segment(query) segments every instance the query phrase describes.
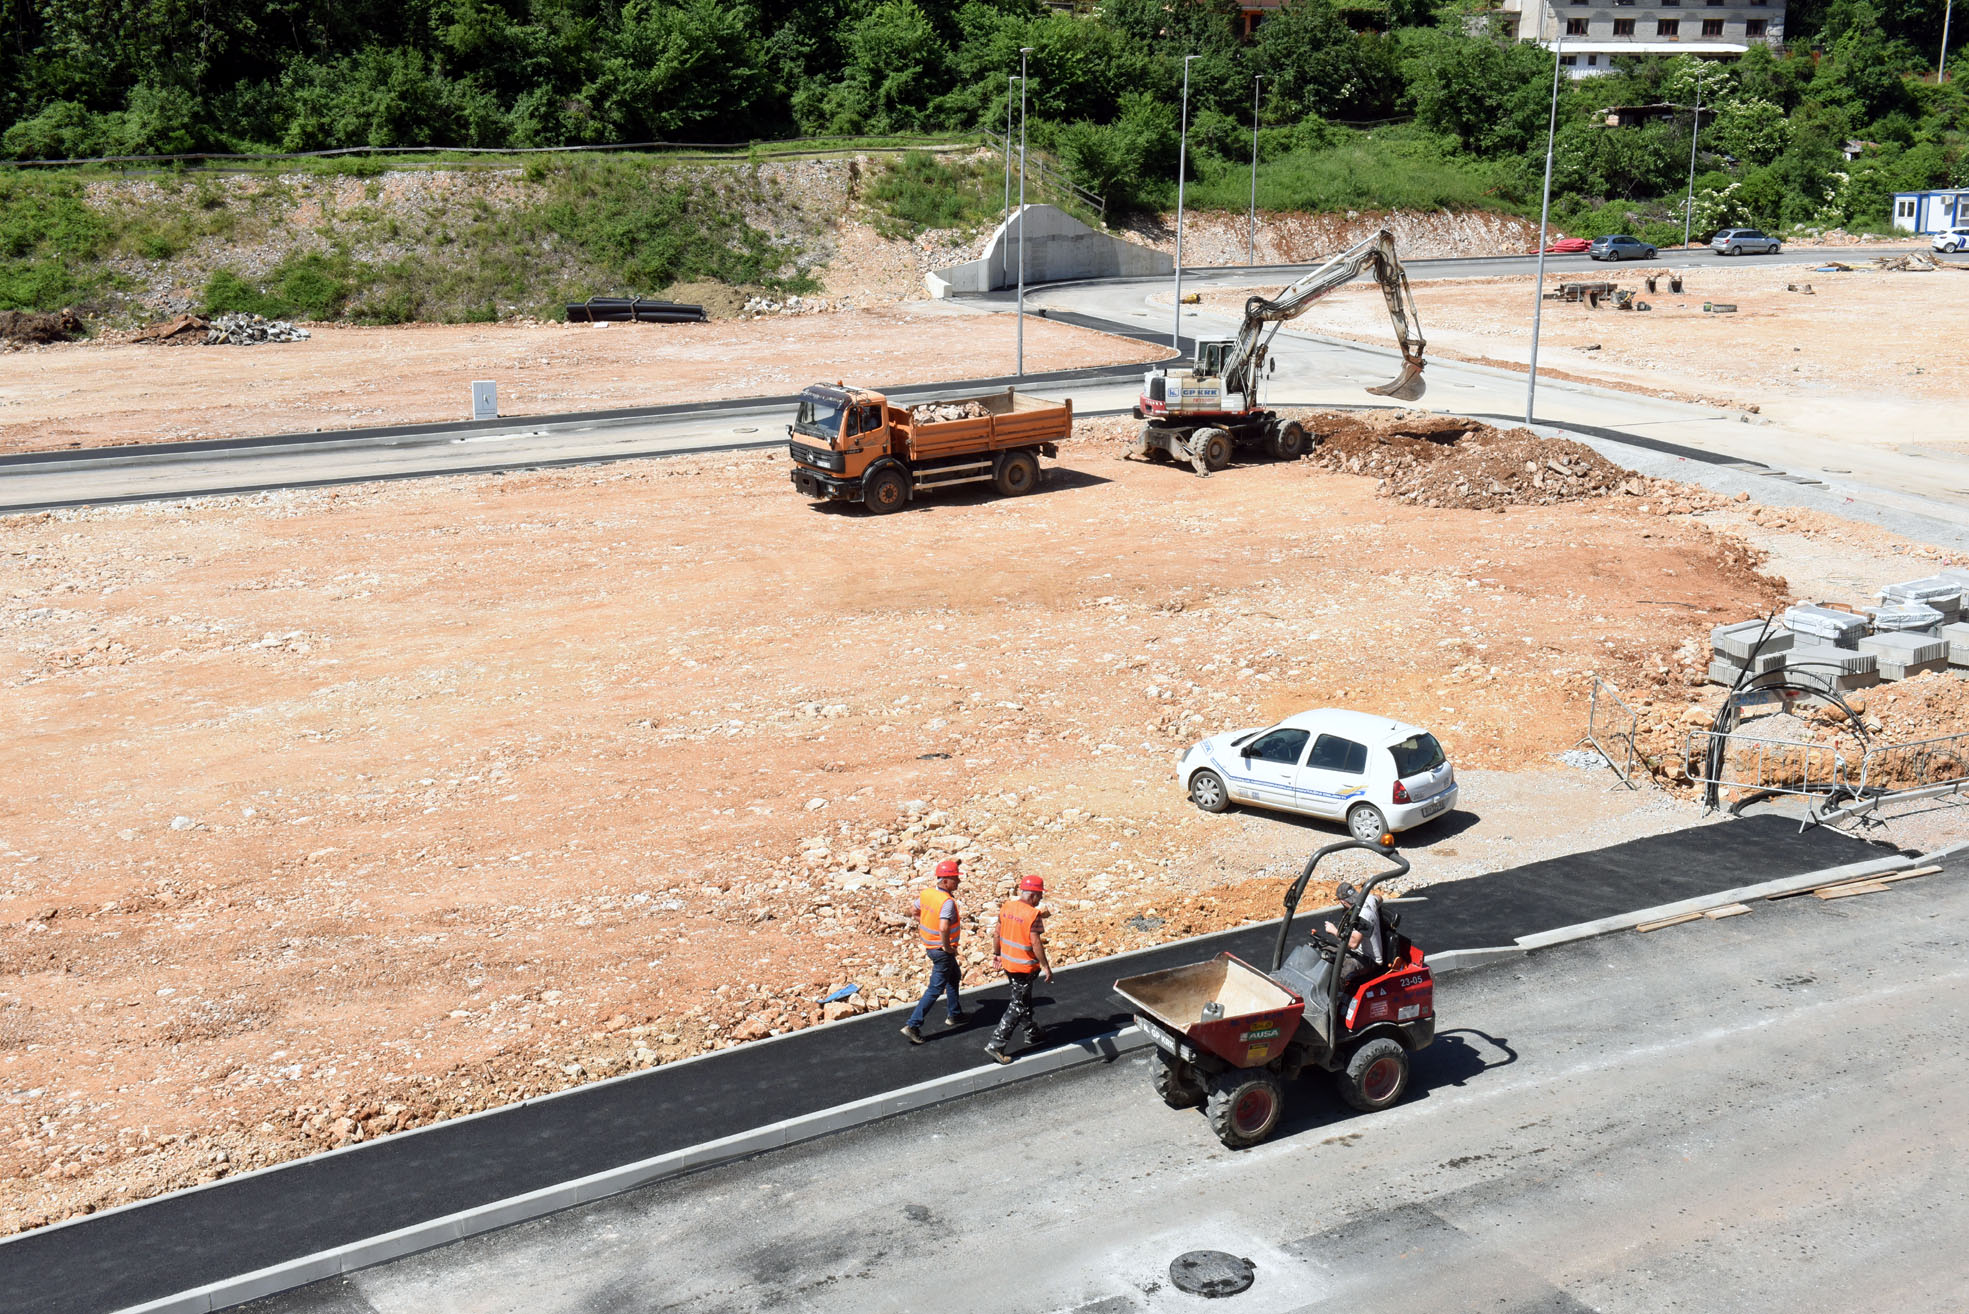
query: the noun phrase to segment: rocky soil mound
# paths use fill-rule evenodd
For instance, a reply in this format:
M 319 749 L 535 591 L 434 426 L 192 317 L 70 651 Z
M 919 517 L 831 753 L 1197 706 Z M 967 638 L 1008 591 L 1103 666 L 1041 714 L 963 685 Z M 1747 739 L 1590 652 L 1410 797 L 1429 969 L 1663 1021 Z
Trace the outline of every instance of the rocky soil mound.
M 1382 494 L 1429 508 L 1492 509 L 1506 506 L 1548 505 L 1624 493 L 1639 495 L 1650 491 L 1651 482 L 1607 461 L 1590 448 L 1572 440 L 1544 437 L 1522 428 L 1503 430 L 1467 418 L 1397 412 L 1393 416 L 1333 414 L 1317 416 L 1314 461 L 1339 472 L 1379 476 Z
M 84 324 L 72 309 L 65 308 L 55 312 L 0 311 L 0 341 L 19 344 L 34 345 L 66 341 L 82 336 Z

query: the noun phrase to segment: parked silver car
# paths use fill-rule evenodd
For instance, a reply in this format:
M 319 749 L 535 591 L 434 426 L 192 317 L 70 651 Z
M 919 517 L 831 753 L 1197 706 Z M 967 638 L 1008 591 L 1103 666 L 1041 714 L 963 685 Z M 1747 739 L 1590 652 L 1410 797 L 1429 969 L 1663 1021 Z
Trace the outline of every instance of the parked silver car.
M 1718 231 L 1709 245 L 1716 253 L 1734 256 L 1749 254 L 1777 254 L 1782 248 L 1779 240 L 1755 229 L 1745 228 L 1732 228 Z
M 1657 248 L 1633 237 L 1624 235 L 1609 235 L 1593 239 L 1588 251 L 1589 257 L 1594 260 L 1652 259 L 1657 256 Z

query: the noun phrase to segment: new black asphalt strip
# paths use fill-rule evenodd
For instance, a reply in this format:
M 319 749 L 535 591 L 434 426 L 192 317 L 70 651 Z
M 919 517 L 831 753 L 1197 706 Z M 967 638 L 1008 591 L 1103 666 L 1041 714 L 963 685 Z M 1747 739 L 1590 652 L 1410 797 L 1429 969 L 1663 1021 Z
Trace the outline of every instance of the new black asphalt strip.
M 1006 998 L 1001 978 L 973 977 L 966 1025 L 949 1030 L 934 1011 L 923 1046 L 911 1047 L 897 1033 L 900 1017 L 891 1012 L 810 1030 L 770 1044 L 740 1046 L 697 1062 L 661 1067 L 621 1080 L 180 1194 L 0 1243 L 0 1306 L 43 1314 L 95 1314 L 141 1303 L 598 1172 L 976 1067 Z M 1766 816 L 1686 830 L 1423 890 L 1428 902 L 1405 907 L 1403 930 L 1429 952 L 1507 945 L 1522 936 L 1889 853 L 1823 828 L 1798 833 L 1796 822 Z M 1110 989 L 1117 965 L 1096 961 L 1064 971 L 1039 993 L 1039 1015 L 1053 1042 L 1083 1041 L 1129 1022 Z M 1128 958 L 1126 975 L 1196 961 L 1227 949 L 1255 962 L 1267 962 L 1275 923 L 1192 940 Z M 1446 1026 L 1453 1026 L 1454 988 L 1440 1001 Z

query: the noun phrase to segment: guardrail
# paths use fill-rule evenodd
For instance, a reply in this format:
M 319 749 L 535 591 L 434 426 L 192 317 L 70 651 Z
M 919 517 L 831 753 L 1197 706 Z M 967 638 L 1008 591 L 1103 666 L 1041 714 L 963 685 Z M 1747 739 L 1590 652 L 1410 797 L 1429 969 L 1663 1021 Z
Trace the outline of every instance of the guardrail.
M 1104 197 L 1075 183 L 1072 179 L 1041 156 L 1028 149 L 1026 160 L 1029 186 L 1036 178 L 1038 188 L 1046 198 L 1066 208 L 1077 204 L 1097 214 L 1102 226 L 1106 225 L 1106 201 Z M 985 146 L 1002 154 L 1010 154 L 1007 138 L 987 128 L 981 131 Z

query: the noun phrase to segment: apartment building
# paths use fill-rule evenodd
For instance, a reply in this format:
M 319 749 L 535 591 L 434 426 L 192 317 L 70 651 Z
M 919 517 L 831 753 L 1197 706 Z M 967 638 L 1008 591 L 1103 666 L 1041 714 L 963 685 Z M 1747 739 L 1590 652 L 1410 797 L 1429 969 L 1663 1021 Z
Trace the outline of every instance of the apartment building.
M 1501 0 L 1491 19 L 1499 33 L 1552 48 L 1562 40 L 1560 61 L 1575 78 L 1609 71 L 1615 55 L 1689 54 L 1721 59 L 1739 58 L 1754 44 L 1781 45 L 1784 37 L 1785 0 Z

